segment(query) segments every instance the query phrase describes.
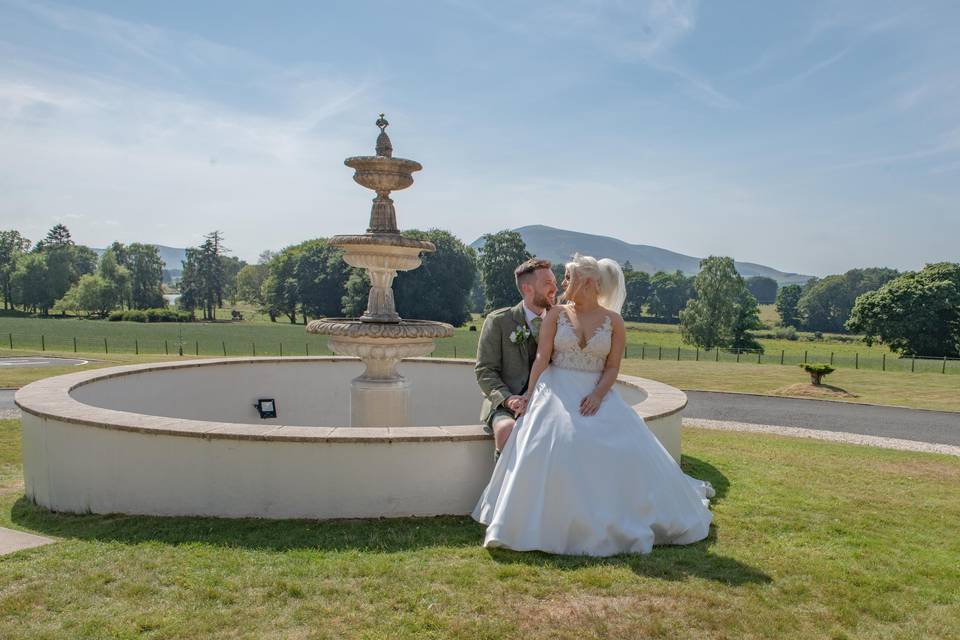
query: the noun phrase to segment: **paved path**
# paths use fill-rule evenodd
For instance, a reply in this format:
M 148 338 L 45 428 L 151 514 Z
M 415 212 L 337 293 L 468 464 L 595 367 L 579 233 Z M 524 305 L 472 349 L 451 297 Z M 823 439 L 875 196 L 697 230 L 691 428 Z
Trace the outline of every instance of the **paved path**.
M 55 542 L 53 539 L 27 533 L 6 528 L 0 527 L 0 555 L 4 555 L 26 549 L 41 546 Z
M 960 413 L 930 411 L 839 402 L 699 391 L 687 391 L 689 403 L 683 414 L 684 418 L 794 427 L 899 439 L 956 446 L 960 446 Z
M 0 358 L 0 367 L 32 367 L 82 365 L 87 364 L 90 360 L 52 357 L 27 356 L 22 357 L 6 357 Z

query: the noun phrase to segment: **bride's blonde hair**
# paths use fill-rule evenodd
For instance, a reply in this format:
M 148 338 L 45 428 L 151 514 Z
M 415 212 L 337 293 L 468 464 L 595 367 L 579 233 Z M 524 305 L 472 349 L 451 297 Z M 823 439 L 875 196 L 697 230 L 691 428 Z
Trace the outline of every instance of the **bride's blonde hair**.
M 598 260 L 590 256 L 582 255 L 578 253 L 565 266 L 576 279 L 591 278 L 596 282 L 598 290 L 598 303 L 603 307 L 619 314 L 626 298 L 625 281 L 622 270 L 617 262 L 608 258 Z

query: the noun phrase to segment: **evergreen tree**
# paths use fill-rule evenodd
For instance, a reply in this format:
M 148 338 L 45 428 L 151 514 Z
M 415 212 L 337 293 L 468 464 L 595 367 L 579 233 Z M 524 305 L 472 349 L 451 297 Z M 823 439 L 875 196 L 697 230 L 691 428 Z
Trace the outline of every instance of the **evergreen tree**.
M 14 302 L 13 283 L 13 275 L 16 271 L 19 259 L 30 249 L 30 240 L 26 239 L 17 230 L 0 231 L 0 294 L 3 298 L 4 304 L 4 309 L 9 309 Z

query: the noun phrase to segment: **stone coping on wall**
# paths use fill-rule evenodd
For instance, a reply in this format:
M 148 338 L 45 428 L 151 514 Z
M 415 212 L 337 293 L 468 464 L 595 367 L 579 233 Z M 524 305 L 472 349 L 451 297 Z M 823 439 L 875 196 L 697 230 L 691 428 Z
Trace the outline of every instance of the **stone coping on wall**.
M 492 438 L 481 424 L 444 426 L 382 427 L 331 427 L 319 426 L 255 425 L 174 418 L 101 408 L 82 403 L 70 396 L 73 390 L 85 385 L 117 377 L 155 371 L 166 371 L 196 367 L 271 363 L 294 364 L 358 362 L 356 358 L 332 356 L 310 357 L 252 357 L 197 359 L 185 361 L 140 364 L 88 370 L 39 380 L 16 391 L 15 402 L 22 411 L 43 418 L 74 424 L 139 433 L 217 439 L 287 442 L 363 443 L 488 440 Z M 617 383 L 641 389 L 647 398 L 633 408 L 647 421 L 679 413 L 687 404 L 686 395 L 678 389 L 652 380 L 621 374 Z M 474 361 L 465 359 L 414 358 L 407 361 L 453 366 L 473 366 Z

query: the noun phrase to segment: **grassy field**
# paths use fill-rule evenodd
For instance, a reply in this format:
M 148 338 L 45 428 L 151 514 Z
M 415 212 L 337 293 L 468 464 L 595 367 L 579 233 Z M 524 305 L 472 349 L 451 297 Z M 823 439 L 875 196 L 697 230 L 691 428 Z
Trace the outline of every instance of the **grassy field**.
M 0 524 L 58 538 L 59 543 L 7 556 L 0 561 L 0 636 L 7 640 L 50 638 L 276 639 L 283 638 L 705 638 L 956 638 L 960 611 L 960 539 L 955 533 L 960 514 L 960 459 L 756 435 L 685 430 L 685 470 L 716 485 L 715 527 L 707 541 L 685 547 L 658 547 L 649 555 L 597 559 L 481 549 L 482 528 L 467 517 L 325 522 L 55 515 L 23 500 L 19 466 L 19 426 L 14 420 L 0 423 Z
M 306 334 L 303 325 L 257 321 L 202 323 L 153 323 L 112 322 L 71 318 L 19 318 L 1 317 L 0 322 L 0 356 L 6 350 L 22 350 L 88 354 L 92 355 L 133 354 L 176 355 L 182 350 L 184 355 L 281 355 L 327 355 L 326 338 Z M 685 361 L 740 362 L 771 364 L 797 364 L 805 361 L 831 362 L 839 368 L 960 374 L 960 361 L 899 358 L 877 345 L 870 347 L 847 336 L 810 340 L 811 335 L 803 335 L 800 340 L 760 339 L 765 352 L 737 354 L 727 351 L 701 351 L 683 343 L 677 326 L 668 324 L 628 323 L 627 359 Z M 453 338 L 438 341 L 436 357 L 474 357 L 481 319 L 477 316 L 470 325 L 458 328 Z

